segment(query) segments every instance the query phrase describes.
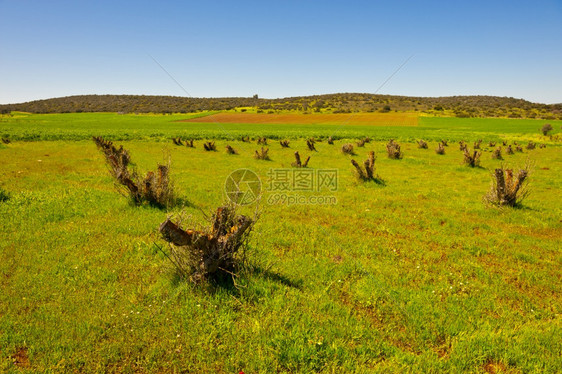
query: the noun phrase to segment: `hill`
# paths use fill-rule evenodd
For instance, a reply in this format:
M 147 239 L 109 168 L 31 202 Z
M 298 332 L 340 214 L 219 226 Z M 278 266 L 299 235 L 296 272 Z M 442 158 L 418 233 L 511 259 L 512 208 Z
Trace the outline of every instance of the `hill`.
M 440 116 L 476 117 L 532 118 L 545 119 L 562 119 L 562 104 L 550 104 L 533 103 L 525 100 L 505 97 L 487 96 L 416 97 L 371 94 L 363 93 L 339 93 L 332 94 L 269 99 L 255 97 L 201 98 L 194 98 L 170 96 L 120 95 L 87 95 L 63 97 L 12 104 L 0 105 L 0 113 L 8 113 L 12 111 L 21 111 L 35 113 L 111 112 L 134 113 L 188 113 L 219 110 L 256 111 L 260 113 L 296 112 L 309 113 L 313 112 L 332 113 L 410 111 Z

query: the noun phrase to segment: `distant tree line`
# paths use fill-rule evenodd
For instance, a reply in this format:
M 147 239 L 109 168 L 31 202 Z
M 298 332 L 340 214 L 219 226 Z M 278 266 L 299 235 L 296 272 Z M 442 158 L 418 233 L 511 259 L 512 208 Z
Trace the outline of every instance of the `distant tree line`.
M 209 110 L 227 110 L 242 106 L 255 106 L 256 99 L 250 98 L 191 98 L 168 96 L 121 95 L 82 95 L 39 100 L 24 103 L 0 105 L 0 110 L 29 112 L 36 113 L 68 113 L 91 112 L 150 113 L 188 113 Z
M 330 113 L 417 111 L 440 116 L 529 118 L 548 119 L 562 119 L 562 104 L 547 104 L 533 103 L 525 100 L 505 97 L 485 96 L 418 97 L 349 93 L 268 99 L 260 98 L 256 95 L 246 98 L 241 97 L 219 98 L 192 98 L 168 96 L 120 95 L 91 95 L 73 96 L 33 101 L 24 103 L 0 105 L 0 113 L 8 113 L 12 111 L 20 111 L 36 113 L 114 112 L 127 113 L 188 113 L 219 110 L 233 110 L 237 108 L 252 107 L 261 113 L 290 112 L 317 113 L 317 112 Z

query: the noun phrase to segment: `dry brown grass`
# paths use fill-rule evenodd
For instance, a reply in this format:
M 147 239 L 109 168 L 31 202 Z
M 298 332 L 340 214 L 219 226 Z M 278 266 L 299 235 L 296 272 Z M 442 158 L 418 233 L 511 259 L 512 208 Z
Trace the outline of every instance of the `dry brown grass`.
M 205 151 L 216 151 L 216 146 L 214 141 L 209 141 L 204 143 L 204 147 Z
M 465 148 L 463 152 L 464 159 L 463 159 L 465 164 L 471 167 L 476 167 L 480 165 L 480 162 L 481 152 L 475 150 L 471 153 L 468 148 Z
M 237 154 L 237 151 L 231 146 L 227 144 L 226 147 L 226 153 L 229 154 Z
M 290 141 L 288 140 L 280 140 L 280 143 L 281 147 L 285 148 L 289 148 L 290 146 Z
M 375 176 L 375 163 L 376 157 L 374 151 L 370 151 L 368 158 L 364 162 L 362 168 L 353 158 L 350 163 L 355 167 L 356 175 L 360 180 L 365 181 L 374 180 L 379 178 Z
M 503 159 L 501 147 L 498 147 L 492 152 L 492 156 L 491 154 L 492 159 L 502 160 Z
M 513 170 L 509 169 L 499 168 L 495 169 L 490 190 L 484 197 L 484 199 L 487 203 L 499 206 L 514 206 L 519 205 L 524 198 L 528 195 L 528 190 L 526 187 L 529 171 L 527 165 L 524 169 L 520 169 L 518 173 L 514 176 Z
M 28 353 L 28 348 L 26 347 L 19 347 L 18 349 L 17 347 L 15 354 L 12 355 L 11 358 L 13 365 L 19 368 L 26 369 L 27 369 L 31 368 L 31 366 Z
M 150 171 L 144 177 L 140 177 L 134 168 L 130 168 L 131 159 L 128 151 L 121 146 L 118 148 L 113 145 L 113 142 L 105 140 L 101 137 L 93 137 L 94 142 L 104 155 L 110 172 L 115 179 L 117 183 L 118 190 L 125 195 L 128 195 L 135 204 L 139 205 L 145 202 L 155 206 L 164 207 L 171 206 L 175 199 L 172 185 L 169 178 L 170 162 L 166 165 L 158 164 L 156 172 Z
M 310 151 L 317 151 L 315 147 L 316 140 L 313 138 L 306 140 L 307 147 L 308 147 Z
M 182 140 L 182 139 L 178 137 L 176 138 L 172 138 L 172 142 L 176 145 L 178 146 L 182 146 L 184 145 L 188 147 L 195 148 L 193 139 L 187 140 Z M 184 143 L 185 141 L 185 145 Z
M 423 140 L 419 140 L 418 143 L 418 148 L 423 149 L 427 149 L 428 147 L 428 146 L 427 142 Z
M 294 155 L 295 157 L 295 163 L 294 161 L 291 165 L 294 167 L 299 168 L 304 168 L 308 166 L 309 161 L 311 157 L 309 156 L 303 164 L 301 161 L 300 155 L 298 151 L 295 151 Z
M 356 154 L 354 152 L 354 148 L 352 144 L 348 143 L 349 144 L 344 144 L 341 149 L 342 153 L 352 155 Z
M 218 208 L 211 218 L 209 226 L 196 229 L 183 230 L 180 223 L 173 223 L 169 217 L 160 225 L 159 230 L 165 240 L 170 243 L 168 253 L 162 250 L 174 266 L 179 276 L 196 283 L 219 274 L 232 274 L 243 257 L 243 253 L 239 256 L 239 251 L 245 244 L 256 220 L 242 215 L 237 215 L 234 207 L 226 205 Z
M 399 144 L 392 139 L 386 144 L 387 153 L 388 157 L 392 159 L 401 159 L 403 156 L 403 152 L 402 152 Z
M 270 160 L 268 152 L 269 152 L 269 148 L 266 148 L 262 147 L 261 150 L 256 150 L 254 154 L 254 158 L 260 160 Z
M 122 145 L 117 149 L 113 144 L 113 142 L 100 137 L 93 137 L 93 140 L 96 145 L 104 154 L 111 173 L 114 178 L 123 183 L 123 180 L 129 178 L 130 175 L 128 167 L 130 163 L 130 156 L 127 150 L 125 150 Z

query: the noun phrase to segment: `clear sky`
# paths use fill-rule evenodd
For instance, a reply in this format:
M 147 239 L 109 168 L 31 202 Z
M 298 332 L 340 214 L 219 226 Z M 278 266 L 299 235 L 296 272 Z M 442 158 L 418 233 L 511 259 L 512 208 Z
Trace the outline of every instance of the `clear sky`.
M 202 97 L 251 96 L 255 94 L 268 98 L 342 92 L 360 92 L 373 93 L 413 54 L 411 58 L 377 93 L 416 96 L 485 95 L 509 96 L 544 103 L 562 103 L 562 0 L 510 1 L 327 1 L 287 0 L 265 1 L 115 1 L 0 0 L 0 103 L 12 103 L 54 97 L 85 94 L 146 94 Z M 183 89 L 153 60 L 151 56 L 181 85 Z

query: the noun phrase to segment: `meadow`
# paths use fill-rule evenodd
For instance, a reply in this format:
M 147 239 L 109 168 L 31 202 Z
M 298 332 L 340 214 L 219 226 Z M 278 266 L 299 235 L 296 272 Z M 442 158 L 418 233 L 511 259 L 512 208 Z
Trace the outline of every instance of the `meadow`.
M 170 115 L 94 113 L 30 114 L 17 112 L 12 116 L 0 116 L 0 137 L 8 137 L 13 140 L 33 141 L 46 140 L 89 140 L 93 136 L 101 135 L 112 140 L 152 140 L 168 142 L 171 137 L 202 139 L 208 138 L 229 140 L 244 136 L 263 136 L 273 139 L 297 139 L 307 137 L 325 138 L 332 135 L 335 139 L 367 137 L 377 140 L 386 140 L 390 138 L 405 141 L 413 141 L 420 139 L 439 141 L 444 138 L 453 141 L 483 139 L 487 141 L 497 141 L 501 139 L 511 139 L 543 141 L 538 129 L 546 122 L 550 122 L 555 129 L 560 129 L 562 121 L 556 119 L 551 121 L 523 119 L 424 117 L 413 113 L 364 113 L 341 115 L 331 115 L 341 119 L 338 121 L 330 120 L 330 115 L 321 114 L 299 115 L 287 113 L 284 118 L 290 117 L 289 123 L 269 123 L 265 121 L 258 123 L 253 119 L 244 123 L 237 123 L 231 118 L 256 116 L 261 119 L 268 114 L 248 113 L 222 113 L 219 121 L 211 119 L 216 112 L 206 112 L 194 114 L 174 114 Z M 321 117 L 319 122 L 310 118 Z M 194 122 L 197 118 L 201 118 L 201 122 Z M 279 115 L 270 115 L 273 119 Z M 223 123 L 226 116 L 229 120 Z M 298 121 L 300 115 L 303 121 Z
M 524 120 L 420 117 L 408 126 L 322 123 L 281 124 L 180 122 L 191 115 L 122 115 L 111 113 L 91 113 L 35 115 L 20 113 L 0 119 L 0 137 L 9 137 L 11 143 L 0 146 L 0 188 L 8 197 L 0 203 L 0 372 L 178 372 L 225 373 L 394 372 L 557 373 L 562 366 L 561 281 L 562 201 L 562 147 L 537 131 L 546 121 Z M 206 215 L 225 201 L 224 183 L 230 172 L 243 168 L 253 170 L 262 180 L 263 195 L 258 206 L 260 217 L 250 238 L 246 261 L 236 274 L 234 283 L 210 283 L 197 286 L 179 279 L 158 247 L 166 247 L 157 227 L 169 214 L 187 216 L 186 220 L 203 224 Z M 138 170 L 154 170 L 156 163 L 169 158 L 179 204 L 167 210 L 134 205 L 116 191 L 103 158 L 90 138 L 100 134 L 129 150 Z M 334 197 L 336 204 L 283 204 L 268 187 L 271 169 L 290 169 L 295 150 L 310 158 L 309 170 L 336 169 L 339 177 L 336 191 L 287 192 L 294 195 Z M 502 166 L 521 167 L 529 161 L 532 165 L 529 181 L 530 194 L 518 208 L 495 208 L 484 204 L 482 197 L 490 188 L 492 169 Z M 547 146 L 493 160 L 488 140 L 524 144 L 531 139 Z M 354 176 L 351 158 L 362 163 L 370 150 L 375 150 L 377 172 L 385 183 L 361 182 Z M 465 167 L 457 142 L 462 139 L 470 143 L 483 138 L 481 168 Z M 268 136 L 271 161 L 256 160 L 251 156 L 260 145 L 235 140 L 242 136 Z M 390 137 L 399 140 L 405 155 L 400 161 L 386 158 L 384 145 Z M 355 148 L 356 156 L 341 154 L 341 145 L 366 136 L 374 141 Z M 317 152 L 308 151 L 304 138 L 337 138 L 333 146 L 324 141 L 316 143 Z M 170 138 L 196 138 L 196 148 L 173 145 Z M 201 139 L 215 139 L 217 152 L 204 152 Z M 434 153 L 440 139 L 450 140 L 444 156 Z M 415 139 L 427 139 L 430 148 L 418 149 Z M 290 148 L 282 148 L 275 139 L 291 139 Z M 256 204 L 239 208 L 242 213 L 253 214 Z M 227 155 L 225 145 L 232 145 L 239 154 Z M 559 134 L 562 121 L 549 121 Z

